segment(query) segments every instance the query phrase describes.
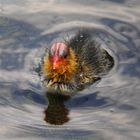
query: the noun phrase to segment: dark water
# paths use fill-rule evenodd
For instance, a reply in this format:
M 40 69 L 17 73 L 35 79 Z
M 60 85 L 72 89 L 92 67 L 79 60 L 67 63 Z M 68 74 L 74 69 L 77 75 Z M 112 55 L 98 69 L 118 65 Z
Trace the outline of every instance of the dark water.
M 7 140 L 66 140 L 64 139 L 71 140 L 109 140 L 140 140 L 140 52 L 140 0 L 88 0 L 84 1 L 76 0 L 71 1 L 63 0 L 51 0 L 47 2 L 36 0 L 34 2 L 30 0 L 23 1 L 11 0 L 0 0 L 0 126 L 0 139 Z M 99 83 L 79 93 L 68 100 L 64 99 L 60 100 L 56 99 L 58 101 L 56 105 L 58 109 L 51 111 L 56 108 L 50 104 L 49 113 L 46 111 L 48 104 L 46 96 L 37 73 L 38 69 L 38 65 L 40 61 L 46 46 L 57 40 L 61 40 L 65 36 L 69 36 L 80 28 L 87 28 L 94 32 L 98 33 L 99 37 L 104 43 L 103 47 L 109 50 L 114 56 L 115 62 L 115 66 L 109 75 L 105 76 Z M 60 124 L 67 122 L 62 125 L 53 125 L 46 123 L 45 112 L 47 115 L 47 119 L 51 120 L 56 115 L 60 121 Z

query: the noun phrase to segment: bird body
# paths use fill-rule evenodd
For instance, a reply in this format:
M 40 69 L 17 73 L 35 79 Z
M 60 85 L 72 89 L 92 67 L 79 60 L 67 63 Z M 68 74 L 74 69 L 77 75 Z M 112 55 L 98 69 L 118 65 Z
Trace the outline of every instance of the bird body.
M 79 32 L 73 37 L 67 41 L 54 43 L 51 47 L 46 53 L 43 60 L 42 69 L 43 76 L 44 78 L 43 83 L 46 88 L 53 93 L 57 92 L 58 93 L 66 95 L 71 95 L 76 92 L 85 88 L 101 78 L 102 77 L 100 76 L 105 74 L 113 67 L 114 63 L 113 57 L 108 53 L 105 49 L 101 48 L 101 44 L 97 41 L 95 39 L 92 35 L 86 32 Z

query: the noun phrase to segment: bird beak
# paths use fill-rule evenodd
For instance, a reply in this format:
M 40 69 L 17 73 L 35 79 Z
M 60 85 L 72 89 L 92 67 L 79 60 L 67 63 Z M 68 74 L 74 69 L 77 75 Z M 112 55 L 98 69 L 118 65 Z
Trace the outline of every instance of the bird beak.
M 53 62 L 52 67 L 53 70 L 57 70 L 59 68 L 60 64 L 60 60 L 59 56 L 55 55 L 53 58 Z
M 59 67 L 59 63 L 57 62 L 53 62 L 53 68 L 52 66 L 53 70 L 57 70 Z

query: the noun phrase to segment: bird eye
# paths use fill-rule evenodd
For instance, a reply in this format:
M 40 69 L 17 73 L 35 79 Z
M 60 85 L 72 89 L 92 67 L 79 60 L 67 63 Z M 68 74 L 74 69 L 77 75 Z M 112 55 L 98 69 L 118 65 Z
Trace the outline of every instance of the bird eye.
M 64 59 L 67 55 L 67 53 L 65 49 L 61 49 L 59 52 L 59 56 L 64 57 Z

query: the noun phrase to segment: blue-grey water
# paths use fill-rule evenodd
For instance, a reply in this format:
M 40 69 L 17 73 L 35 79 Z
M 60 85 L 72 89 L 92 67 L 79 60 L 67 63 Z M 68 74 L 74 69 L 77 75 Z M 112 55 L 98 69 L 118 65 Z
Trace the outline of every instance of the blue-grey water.
M 140 140 L 140 1 L 138 0 L 70 0 L 72 1 L 64 0 L 24 0 L 20 1 L 16 0 L 0 0 L 0 140 L 74 140 Z M 68 121 L 62 125 L 54 125 L 47 123 L 44 119 L 45 116 L 44 111 L 48 106 L 48 102 L 38 74 L 38 66 L 40 62 L 46 46 L 57 40 L 60 40 L 72 34 L 80 28 L 87 28 L 98 33 L 99 37 L 102 41 L 107 50 L 111 52 L 115 60 L 115 65 L 111 72 L 107 75 L 97 84 L 83 91 L 78 93 L 69 100 L 65 102 L 65 108 L 68 112 L 69 121 Z

